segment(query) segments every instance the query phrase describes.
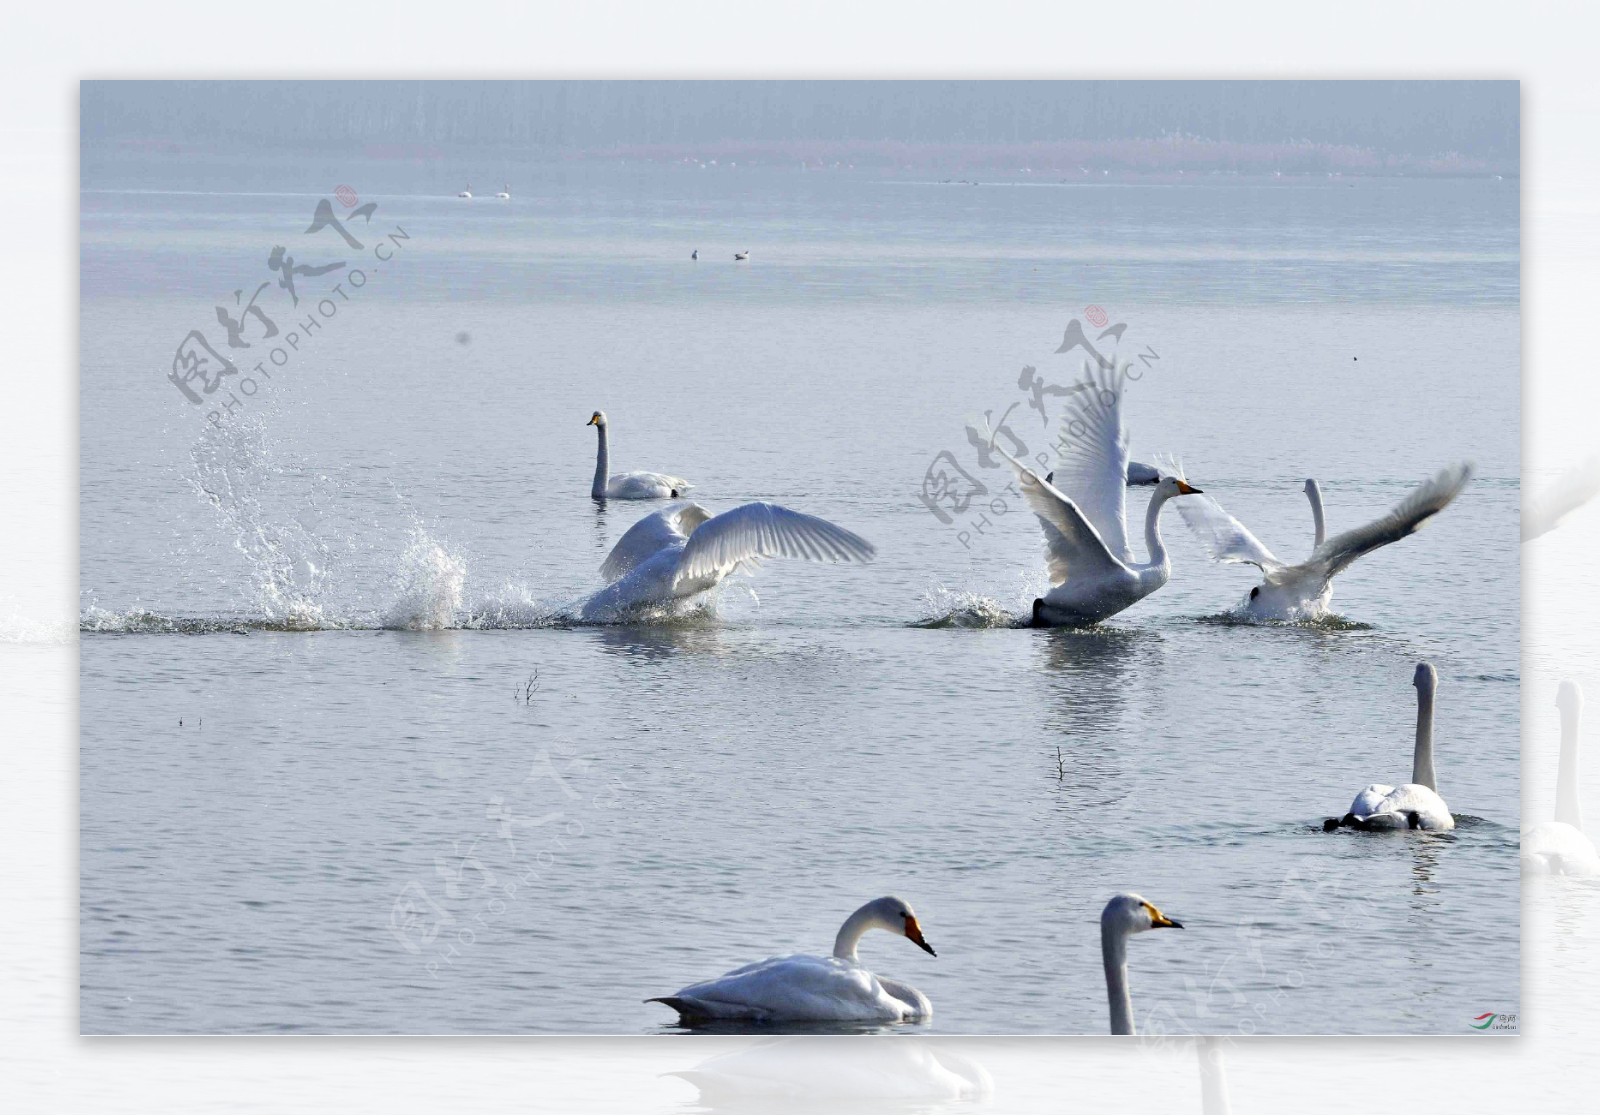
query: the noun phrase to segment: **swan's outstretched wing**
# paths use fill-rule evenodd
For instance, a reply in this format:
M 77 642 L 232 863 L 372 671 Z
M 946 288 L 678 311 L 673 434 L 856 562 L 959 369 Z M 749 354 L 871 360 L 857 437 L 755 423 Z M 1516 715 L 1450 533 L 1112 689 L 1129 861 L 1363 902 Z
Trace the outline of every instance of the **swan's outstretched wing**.
M 1287 570 L 1312 573 L 1325 581 L 1335 576 L 1365 554 L 1413 534 L 1429 519 L 1445 508 L 1465 487 L 1472 475 L 1472 466 L 1467 462 L 1443 470 L 1416 488 L 1388 514 L 1363 526 L 1347 531 L 1328 539 L 1301 565 Z
M 1127 564 L 1113 554 L 1093 524 L 1067 495 L 995 444 L 993 448 L 1009 461 L 1018 475 L 1020 490 L 1039 520 L 1046 540 L 1048 572 L 1053 586 L 1065 583 L 1069 576 L 1089 577 L 1117 572 L 1128 573 Z
M 1057 446 L 1059 459 L 1049 484 L 1075 504 L 1116 559 L 1125 565 L 1133 560 L 1127 541 L 1125 513 L 1125 486 L 1130 483 L 1128 439 L 1122 423 L 1121 406 L 1127 382 L 1126 371 L 1094 366 L 1087 367 L 1073 403 L 1062 412 Z
M 1566 472 L 1547 488 L 1536 495 L 1525 493 L 1522 517 L 1522 541 L 1527 542 L 1555 528 L 1563 518 L 1588 502 L 1600 493 L 1600 455 L 1596 455 Z
M 676 567 L 675 582 L 704 578 L 718 578 L 731 572 L 742 563 L 763 558 L 786 557 L 829 562 L 868 562 L 876 555 L 875 547 L 856 534 L 820 518 L 764 502 L 751 502 L 703 520 L 689 531 L 689 541 Z
M 616 543 L 601 566 L 600 573 L 608 583 L 615 581 L 664 548 L 686 540 L 699 526 L 712 517 L 706 509 L 695 503 L 683 503 L 670 506 L 639 519 Z
M 1177 502 L 1177 508 L 1185 523 L 1200 539 L 1214 561 L 1255 564 L 1265 573 L 1272 573 L 1285 565 L 1240 522 L 1228 513 L 1210 495 L 1200 496 Z

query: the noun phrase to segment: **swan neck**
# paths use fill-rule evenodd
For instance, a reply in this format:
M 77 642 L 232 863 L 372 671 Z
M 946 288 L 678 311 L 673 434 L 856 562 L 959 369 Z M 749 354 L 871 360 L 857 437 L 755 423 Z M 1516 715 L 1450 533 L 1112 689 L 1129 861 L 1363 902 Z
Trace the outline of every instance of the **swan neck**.
M 1579 712 L 1576 708 L 1564 707 L 1561 712 L 1562 736 L 1558 775 L 1556 820 L 1573 826 L 1581 830 L 1583 826 L 1581 809 L 1578 796 L 1578 758 Z
M 1307 482 L 1307 494 L 1311 507 L 1314 525 L 1314 547 L 1320 547 L 1326 539 L 1326 533 L 1324 509 L 1319 486 L 1313 480 Z
M 592 499 L 603 500 L 606 496 L 606 485 L 608 477 L 608 437 L 606 424 L 596 424 L 598 435 L 598 443 L 595 473 L 591 493 Z
M 1112 1035 L 1134 1035 L 1133 1011 L 1127 982 L 1126 959 L 1127 934 L 1119 929 L 1102 924 L 1102 948 L 1110 1016 L 1110 1026 Z
M 1147 510 L 1145 525 L 1145 537 L 1149 555 L 1149 565 L 1156 567 L 1165 567 L 1168 563 L 1168 557 L 1159 530 L 1159 520 L 1161 512 L 1168 497 L 1164 492 L 1158 491 L 1153 494 Z
M 1434 767 L 1433 748 L 1434 693 L 1432 687 L 1419 687 L 1414 761 L 1412 783 L 1423 785 L 1437 793 L 1438 789 Z
M 856 950 L 858 942 L 865 932 L 878 924 L 872 905 L 868 904 L 859 909 L 846 919 L 838 933 L 833 950 L 833 956 L 853 963 L 858 960 Z

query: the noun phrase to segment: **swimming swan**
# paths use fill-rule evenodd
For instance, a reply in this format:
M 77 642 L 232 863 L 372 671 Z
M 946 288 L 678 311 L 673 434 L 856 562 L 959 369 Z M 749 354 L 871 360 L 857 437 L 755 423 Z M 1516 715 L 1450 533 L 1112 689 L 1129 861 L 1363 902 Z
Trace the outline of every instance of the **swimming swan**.
M 605 412 L 596 410 L 587 424 L 596 426 L 598 433 L 596 466 L 590 496 L 597 501 L 612 499 L 675 499 L 694 485 L 684 479 L 665 474 L 646 471 L 627 472 L 608 475 L 608 444 L 607 421 Z
M 868 562 L 876 555 L 875 547 L 860 536 L 822 519 L 765 502 L 747 503 L 715 516 L 698 504 L 685 501 L 641 518 L 616 543 L 599 572 L 610 583 L 583 603 L 581 618 L 592 623 L 625 619 L 633 609 L 670 604 L 702 594 L 741 568 L 755 568 L 764 558 L 785 557 L 832 562 Z
M 496 199 L 509 200 L 511 196 L 509 190 L 509 184 L 506 184 L 502 190 L 496 194 Z
M 1360 557 L 1410 535 L 1452 502 L 1473 476 L 1470 462 L 1445 469 L 1413 490 L 1385 516 L 1327 540 L 1320 489 L 1315 479 L 1305 481 L 1305 492 L 1311 503 L 1314 523 L 1314 550 L 1305 561 L 1291 566 L 1274 556 L 1249 530 L 1211 498 L 1179 504 L 1180 514 L 1218 563 L 1238 562 L 1256 565 L 1265 576 L 1262 584 L 1253 588 L 1241 606 L 1245 615 L 1257 620 L 1312 620 L 1326 613 L 1332 590 L 1332 579 Z
M 881 929 L 907 938 L 931 955 L 937 955 L 924 938 L 911 906 L 891 895 L 864 904 L 845 921 L 837 935 L 831 957 L 800 954 L 772 957 L 733 970 L 719 978 L 689 985 L 673 995 L 645 1000 L 662 1003 L 678 1011 L 682 1023 L 724 1020 L 755 1022 L 900 1022 L 928 1020 L 933 1012 L 929 998 L 909 984 L 877 976 L 858 962 L 856 944 L 867 930 Z
M 468 183 L 465 189 L 459 192 L 456 196 L 463 199 L 471 199 L 473 196 L 470 190 L 470 183 Z
M 994 444 L 1017 472 L 1022 493 L 1039 520 L 1046 540 L 1051 590 L 1033 603 L 1031 624 L 1036 627 L 1092 624 L 1124 610 L 1162 587 L 1170 578 L 1171 566 L 1157 526 L 1164 503 L 1177 496 L 1201 494 L 1182 477 L 1156 474 L 1144 528 L 1150 561 L 1135 562 L 1126 537 L 1125 491 L 1131 480 L 1127 436 L 1121 420 L 1121 404 L 1127 380 L 1125 367 L 1120 373 L 1101 368 L 1086 374 L 1075 410 L 1062 415 L 1061 464 L 1045 479 Z
M 1561 748 L 1558 775 L 1556 820 L 1537 824 L 1524 831 L 1522 837 L 1521 861 L 1525 874 L 1554 874 L 1576 876 L 1600 876 L 1600 857 L 1592 840 L 1584 833 L 1581 809 L 1578 798 L 1578 739 L 1583 697 L 1581 689 L 1572 680 L 1563 680 L 1559 685 L 1556 703 L 1561 715 Z
M 1343 818 L 1329 818 L 1324 823 L 1324 831 L 1331 832 L 1343 826 L 1368 830 L 1417 829 L 1440 831 L 1454 829 L 1455 822 L 1445 802 L 1437 792 L 1433 758 L 1432 735 L 1437 672 L 1430 662 L 1420 662 L 1416 667 L 1413 684 L 1416 688 L 1418 701 L 1412 781 L 1397 788 L 1382 784 L 1372 784 L 1358 793 Z
M 1182 923 L 1170 919 L 1154 906 L 1137 894 L 1125 893 L 1114 896 L 1108 903 L 1101 914 L 1101 940 L 1110 1014 L 1110 1030 L 1113 1035 L 1136 1035 L 1133 1013 L 1127 978 L 1126 953 L 1127 941 L 1132 935 L 1157 928 L 1183 928 Z

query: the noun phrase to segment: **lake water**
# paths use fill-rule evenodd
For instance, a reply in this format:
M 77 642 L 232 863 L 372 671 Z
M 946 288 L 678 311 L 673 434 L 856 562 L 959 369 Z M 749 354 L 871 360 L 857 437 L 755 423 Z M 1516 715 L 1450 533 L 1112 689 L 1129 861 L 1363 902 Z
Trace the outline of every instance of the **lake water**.
M 101 159 L 85 153 L 82 204 L 81 1025 L 84 1032 L 651 1033 L 676 1030 L 671 1011 L 641 1001 L 774 952 L 827 951 L 840 921 L 863 900 L 893 892 L 914 903 L 937 959 L 885 934 L 863 940 L 862 962 L 926 991 L 936 1014 L 912 1033 L 1105 1033 L 1097 914 L 1114 891 L 1137 890 L 1187 927 L 1130 944 L 1135 1015 L 1146 1030 L 1222 1033 L 1460 1033 L 1464 1017 L 1516 1009 L 1519 993 L 1519 226 L 1516 182 L 1353 179 L 947 183 L 883 173 L 683 166 L 429 167 L 393 162 Z M 1359 562 L 1334 585 L 1343 624 L 1263 628 L 1219 619 L 1254 583 L 1247 570 L 1211 566 L 1174 513 L 1162 520 L 1175 571 L 1167 588 L 1092 632 L 1009 628 L 1046 584 L 1039 527 L 975 458 L 963 427 L 989 410 L 1038 453 L 1056 434 L 1017 386 L 1024 364 L 1061 383 L 1083 358 L 1055 354 L 1067 323 L 1095 306 L 1126 327 L 1118 353 L 1144 359 L 1126 408 L 1135 456 L 1165 451 L 1281 555 L 1310 550 L 1304 477 L 1321 480 L 1333 532 L 1374 517 L 1443 464 L 1471 458 L 1479 473 L 1461 499 L 1418 535 Z M 712 511 L 763 498 L 832 519 L 877 543 L 879 561 L 861 568 L 774 561 L 680 625 L 595 628 L 561 622 L 621 533 L 654 505 L 590 502 L 595 408 L 611 416 L 612 466 L 685 475 Z M 1409 777 L 1417 659 L 1439 667 L 1438 778 L 1461 824 L 1449 835 L 1322 834 L 1363 784 Z M 216 306 L 237 317 L 258 285 L 278 338 L 244 316 L 239 377 L 193 406 L 165 375 L 190 329 L 224 349 Z M 919 499 L 924 473 L 943 450 L 992 491 L 946 524 Z M 378 208 L 336 230 L 303 231 L 341 183 Z M 279 244 L 302 266 L 345 268 L 297 278 L 298 308 L 266 264 Z M 483 192 L 510 178 L 513 200 L 451 198 L 468 178 Z M 206 418 L 248 376 L 256 386 L 225 422 Z

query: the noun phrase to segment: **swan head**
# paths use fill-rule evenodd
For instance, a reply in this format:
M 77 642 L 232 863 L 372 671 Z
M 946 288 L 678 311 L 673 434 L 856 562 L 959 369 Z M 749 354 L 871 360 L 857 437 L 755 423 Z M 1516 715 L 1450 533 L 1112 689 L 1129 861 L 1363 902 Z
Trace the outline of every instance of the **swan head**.
M 1584 700 L 1582 690 L 1576 682 L 1570 679 L 1564 679 L 1559 683 L 1555 704 L 1560 711 L 1565 714 L 1575 714 L 1581 711 Z
M 601 427 L 607 426 L 607 419 L 604 411 L 596 410 L 586 425 L 591 425 Z
M 1307 478 L 1304 483 L 1302 491 L 1309 495 L 1316 492 L 1320 489 L 1315 478 Z
M 1200 494 L 1204 491 L 1191 485 L 1182 477 L 1167 475 L 1158 480 L 1155 486 L 1159 494 L 1164 498 L 1171 498 L 1182 495 Z
M 1438 677 L 1436 669 L 1431 663 L 1424 661 L 1418 663 L 1414 675 L 1413 684 L 1421 694 L 1431 694 L 1436 690 Z
M 934 950 L 926 941 L 914 911 L 908 903 L 894 896 L 885 896 L 869 904 L 872 923 L 878 927 L 906 938 L 931 955 L 937 956 Z
M 1115 896 L 1108 902 L 1102 913 L 1101 919 L 1102 929 L 1116 931 L 1126 935 L 1161 928 L 1184 928 L 1181 923 L 1166 916 L 1157 908 L 1138 894 L 1124 893 Z

